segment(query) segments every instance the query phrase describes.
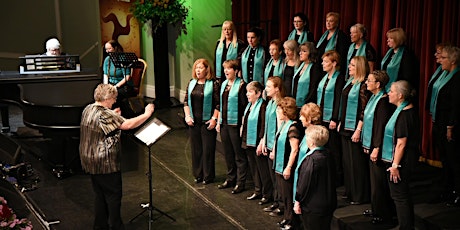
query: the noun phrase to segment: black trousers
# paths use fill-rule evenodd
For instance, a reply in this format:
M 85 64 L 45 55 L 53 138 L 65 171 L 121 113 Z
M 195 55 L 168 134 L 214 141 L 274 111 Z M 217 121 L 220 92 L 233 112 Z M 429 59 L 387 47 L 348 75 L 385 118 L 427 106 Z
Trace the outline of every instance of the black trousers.
M 255 158 L 258 171 L 261 183 L 261 190 L 262 196 L 269 199 L 273 198 L 273 183 L 271 177 L 271 171 L 270 167 L 268 163 L 269 161 L 269 157 L 262 154 L 260 156 L 256 156 Z
M 433 123 L 433 128 L 432 133 L 433 143 L 436 149 L 440 156 L 443 165 L 444 177 L 442 182 L 443 192 L 451 192 L 452 190 L 460 192 L 460 156 L 458 152 L 460 150 L 459 145 L 458 147 L 459 142 L 458 138 L 460 137 L 457 130 L 453 130 L 453 141 L 448 141 L 446 137 L 447 131 L 447 125 L 439 122 Z
M 328 129 L 329 133 L 329 138 L 328 142 L 326 146 L 329 150 L 330 154 L 333 156 L 335 165 L 336 179 L 336 186 L 338 187 L 344 184 L 344 176 L 342 162 L 342 154 L 341 141 L 339 133 L 338 133 L 335 128 L 334 130 L 329 129 L 329 122 L 323 122 L 322 125 L 326 127 Z
M 361 142 L 352 142 L 351 137 L 346 135 L 341 135 L 342 151 L 342 162 L 343 166 L 344 182 L 346 194 L 350 201 L 365 203 L 370 201 L 370 194 L 369 165 L 369 155 L 364 153 L 363 151 Z
M 192 164 L 192 173 L 195 178 L 201 178 L 206 181 L 211 181 L 215 179 L 215 159 L 216 139 L 217 133 L 215 129 L 209 130 L 207 128 L 208 125 L 204 123 L 195 123 L 195 126 L 189 126 L 190 136 L 191 142 Z
M 296 226 L 299 223 L 298 216 L 294 213 L 293 208 L 294 205 L 293 200 L 293 178 L 294 174 L 292 171 L 289 179 L 287 180 L 284 179 L 283 175 L 277 173 L 276 175 L 277 179 L 278 186 L 280 193 L 281 199 L 284 204 L 284 214 L 283 219 L 287 220 L 289 224 Z
M 8 105 L 0 103 L 0 113 L 2 120 L 2 128 L 9 128 L 9 109 Z
M 306 213 L 302 212 L 301 218 L 302 218 L 303 225 L 305 230 L 322 230 L 331 229 L 331 225 L 332 215 L 322 215 L 310 213 Z
M 389 187 L 386 174 L 386 164 L 380 160 L 375 162 L 369 161 L 370 174 L 371 194 L 371 207 L 374 216 L 380 217 L 386 220 L 390 220 L 396 215 L 393 201 L 390 195 Z
M 395 205 L 398 219 L 400 228 L 398 229 L 405 230 L 410 230 L 414 229 L 414 206 L 411 198 L 409 185 L 410 179 L 410 169 L 409 169 L 403 165 L 399 170 L 401 180 L 396 183 L 390 181 L 390 174 L 391 173 L 387 172 L 387 180 L 389 184 L 390 193 Z M 391 166 L 391 164 L 387 164 L 387 168 Z
M 267 160 L 270 178 L 271 178 L 273 186 L 273 194 L 274 204 L 277 204 L 280 208 L 282 210 L 284 209 L 284 205 L 282 200 L 279 186 L 278 182 L 278 178 L 275 174 L 275 172 L 273 166 L 274 163 L 269 157 L 271 150 L 267 155 Z
M 260 195 L 258 194 L 262 194 L 262 183 L 260 177 L 259 171 L 257 167 L 256 158 L 256 148 L 254 147 L 249 147 L 249 146 L 245 149 L 243 149 L 244 154 L 246 155 L 248 159 L 249 169 L 250 169 L 254 184 L 254 193 Z
M 243 152 L 241 147 L 240 126 L 226 125 L 222 124 L 220 132 L 227 168 L 227 180 L 229 181 L 236 182 L 237 185 L 243 186 L 245 185 L 248 167 L 248 161 L 247 157 Z
M 95 219 L 93 229 L 111 229 L 115 230 L 124 229 L 124 227 L 121 216 L 122 183 L 122 179 L 121 172 L 115 172 L 117 173 L 105 174 L 95 174 L 91 175 L 92 186 L 96 196 L 95 199 Z

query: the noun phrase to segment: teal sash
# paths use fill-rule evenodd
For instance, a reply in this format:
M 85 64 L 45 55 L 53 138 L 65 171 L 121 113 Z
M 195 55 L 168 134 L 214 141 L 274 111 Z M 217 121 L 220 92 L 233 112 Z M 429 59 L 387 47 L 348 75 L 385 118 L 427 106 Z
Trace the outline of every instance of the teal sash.
M 203 109 L 203 113 L 202 118 L 203 116 L 203 121 L 205 121 L 209 120 L 212 116 L 212 112 L 213 86 L 213 81 L 211 80 L 206 80 L 204 87 L 204 92 Z M 188 105 L 190 109 L 190 115 L 193 120 L 193 111 L 191 99 L 191 94 L 193 90 L 197 83 L 197 79 L 192 79 L 189 84 L 188 91 Z
M 347 59 L 346 74 L 347 78 L 349 76 L 348 71 L 349 71 L 348 67 L 352 58 L 353 50 L 354 52 L 356 43 L 352 43 L 349 48 L 347 55 Z M 356 56 L 362 56 L 366 57 L 366 49 L 367 41 L 364 40 L 360 47 L 358 49 L 355 55 Z
M 277 64 L 275 65 L 273 73 L 273 76 L 278 76 L 282 79 L 284 80 L 283 74 L 284 70 L 285 64 L 282 59 L 279 59 Z M 270 73 L 270 71 L 273 65 L 274 60 L 271 58 L 265 68 L 264 75 L 264 85 L 265 85 Z
M 347 104 L 346 108 L 345 119 L 343 123 L 344 125 L 344 129 L 354 131 L 356 127 L 356 118 L 358 111 L 358 105 L 360 93 L 360 89 L 362 82 L 360 83 L 354 84 L 349 92 L 347 100 Z M 347 82 L 344 88 L 344 89 L 349 85 L 352 83 L 353 78 L 350 78 Z M 340 112 L 339 115 L 341 114 Z
M 262 46 L 258 45 L 260 46 L 257 46 L 254 58 L 253 75 L 253 80 L 262 83 L 263 79 L 263 68 L 265 57 L 265 52 Z M 248 72 L 247 74 L 248 66 L 248 62 L 251 49 L 251 48 L 252 47 L 248 46 L 243 53 L 241 61 L 242 65 L 242 69 L 243 79 L 245 82 L 249 82 L 248 79 Z
M 250 112 L 249 113 L 247 121 L 247 138 L 246 142 L 247 146 L 256 146 L 257 144 L 257 131 L 259 114 L 261 105 L 262 105 L 263 100 L 264 99 L 260 98 L 255 102 L 253 109 L 254 110 L 249 111 L 253 103 L 248 103 L 244 113 L 245 117 L 248 111 Z
M 324 147 L 316 147 L 313 149 L 309 150 L 307 146 L 307 148 L 304 155 L 304 151 L 298 153 L 301 154 L 302 152 L 302 155 L 299 155 L 297 165 L 295 169 L 294 177 L 293 190 L 293 197 L 295 200 L 295 197 L 297 185 L 299 170 L 300 167 L 302 163 L 306 158 L 308 156 L 312 154 L 317 150 L 324 150 Z M 307 145 L 306 142 L 305 145 Z M 303 141 L 302 142 L 303 144 Z
M 386 71 L 390 79 L 386 86 L 386 91 L 389 92 L 392 83 L 396 81 L 398 78 L 398 74 L 402 57 L 404 52 L 405 48 L 404 46 L 400 46 L 398 50 L 393 56 L 387 67 Z M 394 51 L 393 48 L 390 48 L 384 57 L 381 63 L 382 68 L 384 64 L 391 55 L 392 52 Z
M 267 148 L 271 151 L 273 148 L 277 126 L 277 121 L 276 112 L 277 104 L 275 100 L 271 99 L 268 103 L 266 108 L 265 119 L 265 132 L 264 137 L 266 145 Z
M 382 155 L 382 160 L 386 162 L 390 162 L 390 164 L 393 160 L 395 143 L 394 145 L 394 130 L 399 113 L 409 104 L 407 101 L 404 101 L 395 111 L 389 120 L 385 127 L 384 134 L 383 144 Z
M 217 78 L 221 78 L 220 74 L 222 73 L 222 56 L 225 44 L 225 42 L 221 42 L 223 43 L 219 44 L 216 50 L 216 75 Z M 237 59 L 238 42 L 235 46 L 233 43 L 231 43 L 228 48 L 228 50 L 226 54 L 226 59 L 224 60 L 230 60 Z
M 380 90 L 377 94 L 373 95 L 372 95 L 367 104 L 364 112 L 364 116 L 362 130 L 362 144 L 365 148 L 369 149 L 371 148 L 371 144 L 373 127 L 375 111 L 377 105 L 380 100 L 385 94 L 384 95 L 384 90 Z
M 450 80 L 453 76 L 455 74 L 459 71 L 459 66 L 452 71 L 450 73 L 446 71 L 444 71 L 440 77 L 434 82 L 432 92 L 430 104 L 430 112 L 432 115 L 432 119 L 434 123 L 436 116 L 436 109 L 437 105 L 438 95 L 440 91 Z M 453 89 L 456 90 L 460 90 L 460 89 Z
M 227 112 L 227 124 L 230 125 L 234 125 L 238 124 L 238 95 L 241 82 L 241 78 L 237 77 L 232 85 L 228 95 Z M 222 95 L 228 83 L 228 80 L 225 80 L 222 84 L 220 92 L 220 111 L 222 114 L 223 110 L 222 105 L 222 99 L 223 101 Z M 220 124 L 222 124 L 222 115 L 220 118 Z
M 303 30 L 300 35 L 297 41 L 299 45 L 304 43 L 308 41 L 307 31 Z M 294 40 L 297 33 L 297 30 L 295 29 L 292 31 L 291 32 L 288 37 L 288 40 Z
M 440 73 L 439 72 L 443 71 L 442 68 L 441 64 L 436 70 L 432 76 L 431 77 L 428 84 L 429 86 L 436 76 Z
M 313 65 L 313 63 L 309 63 L 305 70 L 299 78 L 297 86 L 296 97 L 296 106 L 299 107 L 303 106 L 305 104 L 305 100 L 308 94 L 309 94 L 310 80 L 311 79 L 310 75 L 310 71 Z M 304 61 L 299 67 L 295 73 L 293 78 L 296 78 L 302 69 L 305 64 Z M 295 80 L 293 80 L 292 87 L 292 91 L 290 92 L 294 92 L 294 84 Z
M 293 122 L 294 121 L 290 120 L 283 123 L 281 127 L 278 131 L 276 136 L 277 136 L 276 144 L 275 165 L 275 172 L 282 174 L 284 169 L 285 150 L 286 140 L 288 136 L 288 131 L 290 127 Z
M 334 33 L 330 39 L 329 39 L 325 49 L 325 52 L 332 50 L 335 50 L 337 41 L 337 35 L 338 29 L 336 29 Z M 326 40 L 329 33 L 329 30 L 327 30 L 321 37 L 316 47 L 317 48 L 319 48 L 324 41 Z
M 332 76 L 327 85 L 324 94 L 323 117 L 323 121 L 327 122 L 331 122 L 330 121 L 332 117 L 334 98 L 334 93 L 336 81 L 339 74 L 339 71 L 335 71 L 335 72 Z M 317 104 L 321 106 L 321 102 L 323 95 L 323 91 L 324 85 L 325 85 L 328 78 L 328 74 L 326 74 L 320 82 L 318 86 L 317 95 Z

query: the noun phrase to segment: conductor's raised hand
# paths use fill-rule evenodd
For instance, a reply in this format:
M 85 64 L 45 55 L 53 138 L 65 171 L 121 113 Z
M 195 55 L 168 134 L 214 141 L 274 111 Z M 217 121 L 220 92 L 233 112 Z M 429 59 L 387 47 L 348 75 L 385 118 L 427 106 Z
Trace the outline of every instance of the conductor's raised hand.
M 154 104 L 150 103 L 145 107 L 145 111 L 144 114 L 148 114 L 147 115 L 151 116 L 154 111 Z

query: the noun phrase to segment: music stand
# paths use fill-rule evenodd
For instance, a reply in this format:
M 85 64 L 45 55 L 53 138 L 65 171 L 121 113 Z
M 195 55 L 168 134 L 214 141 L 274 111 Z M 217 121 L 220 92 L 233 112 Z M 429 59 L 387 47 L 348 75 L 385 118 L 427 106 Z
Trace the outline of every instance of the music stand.
M 135 64 L 138 62 L 138 58 L 135 53 L 127 52 L 110 52 L 109 55 L 112 62 L 114 63 L 115 67 L 124 68 L 130 68 Z
M 173 221 L 177 221 L 173 217 L 153 206 L 153 196 L 152 192 L 153 188 L 152 183 L 152 177 L 151 148 L 155 142 L 169 131 L 170 127 L 167 126 L 157 118 L 154 118 L 148 122 L 133 135 L 141 141 L 148 146 L 149 151 L 148 158 L 149 165 L 147 175 L 149 182 L 149 203 L 146 205 L 140 204 L 144 210 L 134 217 L 129 221 L 130 223 L 140 216 L 148 210 L 149 212 L 149 230 L 151 230 L 151 223 L 154 221 L 153 216 L 153 211 L 158 211 L 161 215 L 161 216 L 165 215 L 166 216 Z
M 133 65 L 137 64 L 138 60 L 138 58 L 135 53 L 129 52 L 111 52 L 109 53 L 110 59 L 113 63 L 115 67 L 122 68 L 123 70 L 123 76 L 125 80 L 125 84 L 127 84 L 126 73 L 127 69 L 128 69 L 134 66 Z M 109 72 L 109 76 L 110 78 L 110 74 Z

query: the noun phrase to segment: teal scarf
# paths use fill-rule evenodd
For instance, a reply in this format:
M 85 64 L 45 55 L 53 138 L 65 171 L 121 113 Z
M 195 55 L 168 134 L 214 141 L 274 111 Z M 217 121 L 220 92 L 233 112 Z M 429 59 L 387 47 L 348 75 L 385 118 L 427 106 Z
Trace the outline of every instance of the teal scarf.
M 323 121 L 327 122 L 331 122 L 330 121 L 332 117 L 334 98 L 334 93 L 336 81 L 338 77 L 339 73 L 339 71 L 335 71 L 331 78 L 327 84 L 325 91 L 323 92 L 324 85 L 325 85 L 328 78 L 328 74 L 326 74 L 320 82 L 318 86 L 317 95 L 317 104 L 320 105 L 324 93 L 323 117 Z
M 285 153 L 286 140 L 288 139 L 288 132 L 290 127 L 293 122 L 294 121 L 291 120 L 287 121 L 282 123 L 284 123 L 278 131 L 277 134 L 276 146 L 275 163 L 274 161 L 275 167 L 275 172 L 282 174 L 284 169 L 284 165 Z
M 299 45 L 304 43 L 308 41 L 307 31 L 303 30 L 300 35 L 297 41 Z M 297 33 L 297 30 L 295 29 L 289 34 L 288 39 L 289 40 L 294 40 Z
M 227 112 L 227 124 L 230 125 L 234 125 L 238 124 L 238 102 L 239 90 L 241 82 L 241 78 L 237 77 L 232 85 L 228 95 Z M 228 83 L 228 80 L 225 80 L 222 84 L 220 92 L 220 110 L 221 114 L 223 112 L 222 101 L 223 100 L 222 95 Z M 220 124 L 222 124 L 222 115 L 220 118 Z
M 383 144 L 382 155 L 382 160 L 386 162 L 390 162 L 390 164 L 393 160 L 394 154 L 394 149 L 395 145 L 394 140 L 394 130 L 396 123 L 398 117 L 400 113 L 409 103 L 405 100 L 395 111 L 389 120 L 385 127 L 384 134 Z
M 364 116 L 362 130 L 362 144 L 365 148 L 369 149 L 371 148 L 371 144 L 373 127 L 375 111 L 377 105 L 380 100 L 385 94 L 384 95 L 384 90 L 380 90 L 377 94 L 373 95 L 372 95 L 367 104 L 364 112 Z
M 222 43 L 218 45 L 215 55 L 216 55 L 216 76 L 217 78 L 221 78 L 220 74 L 222 73 L 222 55 L 224 50 L 225 42 L 222 42 Z M 238 42 L 235 46 L 232 42 L 228 47 L 228 51 L 227 51 L 225 60 L 230 60 L 237 59 Z
M 398 50 L 393 56 L 391 60 L 387 66 L 386 71 L 390 79 L 386 86 L 386 91 L 389 92 L 392 83 L 396 81 L 398 78 L 398 74 L 402 57 L 404 52 L 405 48 L 404 46 L 400 46 Z M 390 48 L 384 57 L 381 63 L 382 68 L 384 64 L 394 51 L 393 48 Z
M 265 57 L 265 52 L 262 46 L 258 45 L 260 46 L 257 46 L 254 58 L 253 75 L 253 80 L 262 83 L 263 79 L 263 69 Z M 243 53 L 241 61 L 242 67 L 243 80 L 249 83 L 248 78 L 248 64 L 250 52 L 252 48 L 248 46 Z
M 313 63 L 309 63 L 304 72 L 299 77 L 296 94 L 296 106 L 299 107 L 303 106 L 305 103 L 306 98 L 309 93 L 310 81 L 311 77 L 310 76 L 310 72 L 311 68 L 313 65 Z M 303 62 L 295 73 L 293 78 L 296 78 L 299 74 L 305 64 L 304 62 Z M 290 92 L 294 92 L 294 85 L 295 79 L 294 79 L 292 83 L 292 91 Z
M 209 120 L 212 116 L 212 109 L 213 89 L 213 81 L 211 80 L 206 80 L 204 87 L 204 91 L 203 110 L 203 121 L 205 121 Z M 191 94 L 193 90 L 197 83 L 197 79 L 192 79 L 189 84 L 188 91 L 188 105 L 190 109 L 190 115 L 193 120 L 193 111 L 191 99 Z
M 344 123 L 344 129 L 354 131 L 356 127 L 356 117 L 358 112 L 358 108 L 360 92 L 360 88 L 362 83 L 356 83 L 358 84 L 354 84 L 348 94 L 346 110 Z M 344 89 L 349 86 L 352 82 L 353 78 L 350 78 L 344 87 Z M 340 115 L 342 113 L 339 113 L 339 117 Z
M 352 55 L 355 49 L 355 43 L 352 43 L 349 48 L 347 55 L 347 64 L 346 73 L 347 79 L 349 75 L 348 72 L 349 71 L 348 67 L 352 58 L 353 58 Z M 362 56 L 366 57 L 366 49 L 367 41 L 364 40 L 360 47 L 358 49 L 355 55 L 356 56 Z
M 317 150 L 324 150 L 324 147 L 316 147 L 313 149 L 309 150 L 308 147 L 307 148 L 305 151 L 305 154 L 299 155 L 298 160 L 299 158 L 297 165 L 295 169 L 294 177 L 293 190 L 293 198 L 295 199 L 297 184 L 299 173 L 299 169 L 302 163 L 306 158 L 308 156 L 312 154 Z M 299 154 L 304 152 L 302 151 L 303 152 L 299 152 Z M 307 145 L 306 142 L 305 145 Z M 302 142 L 303 144 L 303 141 Z
M 255 104 L 252 110 L 250 110 L 252 103 L 248 103 L 244 113 L 244 117 L 249 111 L 249 114 L 247 120 L 247 137 L 246 144 L 249 146 L 256 146 L 257 138 L 257 131 L 260 108 L 263 102 L 263 98 L 259 98 L 255 103 Z
M 429 86 L 436 77 L 439 73 L 439 72 L 443 71 L 442 68 L 441 64 L 436 70 L 432 76 L 431 77 L 428 84 Z
M 267 108 L 266 106 L 265 121 L 265 132 L 264 136 L 266 147 L 271 151 L 273 148 L 275 137 L 277 126 L 277 121 L 276 112 L 277 104 L 275 100 L 271 99 L 268 103 Z
M 325 52 L 332 50 L 335 50 L 336 45 L 337 41 L 337 35 L 338 29 L 336 29 L 334 33 L 330 39 L 328 41 L 327 45 L 325 49 Z M 326 40 L 329 33 L 329 30 L 327 30 L 321 37 L 316 47 L 317 48 L 319 48 L 324 41 Z
M 450 73 L 446 71 L 444 71 L 440 77 L 434 82 L 431 96 L 430 107 L 430 112 L 432 115 L 432 119 L 434 123 L 436 116 L 436 109 L 437 105 L 438 95 L 441 90 L 451 79 L 459 70 L 459 66 L 452 71 Z M 460 89 L 453 89 L 456 90 L 460 90 Z
M 279 59 L 277 64 L 275 65 L 273 73 L 273 76 L 278 76 L 282 79 L 284 80 L 283 75 L 285 64 L 282 59 Z M 264 75 L 264 82 L 263 80 L 264 85 L 265 85 L 270 73 L 270 71 L 273 65 L 274 60 L 271 58 L 265 68 Z

